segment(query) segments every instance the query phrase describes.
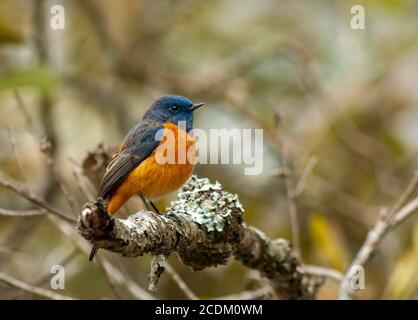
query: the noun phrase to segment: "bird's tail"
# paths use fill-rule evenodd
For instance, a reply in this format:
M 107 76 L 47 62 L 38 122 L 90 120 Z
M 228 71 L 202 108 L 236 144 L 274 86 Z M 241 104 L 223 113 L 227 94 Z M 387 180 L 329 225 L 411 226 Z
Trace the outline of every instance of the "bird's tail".
M 95 246 L 93 246 L 90 253 L 89 258 L 90 263 L 92 260 L 93 262 L 93 260 L 97 253 L 98 251 L 100 249 Z

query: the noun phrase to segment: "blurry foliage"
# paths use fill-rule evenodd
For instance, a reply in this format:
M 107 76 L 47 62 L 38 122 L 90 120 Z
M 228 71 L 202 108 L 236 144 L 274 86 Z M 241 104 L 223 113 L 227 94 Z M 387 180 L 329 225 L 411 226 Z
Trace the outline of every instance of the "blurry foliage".
M 417 269 L 418 247 L 418 221 L 415 221 L 412 232 L 412 242 L 397 259 L 392 271 L 390 273 L 387 284 L 384 290 L 383 298 L 388 299 L 407 299 L 415 295 L 418 285 L 418 273 Z
M 8 26 L 1 24 L 0 25 L 0 43 L 1 45 L 8 44 L 19 43 L 22 41 L 23 41 L 22 35 L 16 32 L 12 29 L 9 29 Z
M 335 226 L 328 222 L 324 216 L 315 213 L 310 215 L 309 227 L 313 244 L 317 251 L 318 256 L 322 261 L 321 265 L 328 266 L 339 271 L 343 271 L 349 260 L 343 255 L 347 252 L 340 236 L 335 229 Z
M 18 89 L 39 126 L 55 135 L 55 160 L 81 205 L 87 200 L 74 181 L 73 171 L 99 143 L 105 142 L 104 147 L 115 148 L 156 96 L 172 93 L 184 95 L 207 104 L 196 116 L 195 126 L 207 129 L 215 126 L 265 128 L 264 171 L 261 176 L 243 176 L 243 167 L 228 165 L 201 165 L 196 168 L 197 173 L 222 182 L 226 189 L 238 194 L 246 209 L 245 220 L 264 231 L 271 237 L 291 237 L 284 179 L 271 176 L 272 171 L 281 165 L 281 157 L 275 146 L 275 131 L 272 109 L 280 115 L 280 133 L 285 136 L 291 156 L 295 179 L 299 179 L 311 156 L 319 156 L 319 161 L 297 201 L 305 262 L 344 270 L 364 240 L 365 234 L 377 219 L 380 207 L 391 206 L 405 187 L 418 165 L 418 89 L 418 2 L 412 0 L 334 1 L 254 1 L 220 0 L 211 1 L 89 0 L 32 1 L 28 0 L 1 0 L 0 5 L 0 128 L 12 127 L 16 137 L 18 150 L 32 187 L 56 206 L 69 210 L 17 108 L 12 89 Z M 58 263 L 75 246 L 42 217 L 14 218 L 0 216 L 0 270 L 30 282 L 34 275 L 48 275 L 50 265 Z M 418 253 L 417 246 L 418 223 L 416 218 L 387 239 L 367 268 L 365 298 L 418 298 Z M 172 257 L 172 264 L 196 294 L 208 298 L 241 291 L 251 286 L 247 270 L 235 263 L 194 273 Z M 66 294 L 86 298 L 115 297 L 104 275 L 81 254 L 68 264 Z M 64 5 L 66 12 L 66 30 L 52 30 L 44 23 L 45 33 L 37 34 L 34 5 L 43 4 L 44 16 L 49 18 L 49 5 L 57 3 Z M 101 251 L 114 260 L 141 286 L 146 287 L 149 258 L 125 259 Z M 18 179 L 19 174 L 10 149 L 6 129 L 0 132 L 0 169 Z M 350 28 L 350 7 L 359 3 L 366 7 L 366 30 L 354 31 Z M 179 298 L 185 297 L 167 274 L 163 279 L 156 297 Z M 0 208 L 31 208 L 28 203 L 0 188 Z M 336 298 L 338 287 L 328 281 L 321 290 L 320 298 Z M 16 297 L 10 289 L 0 284 L 0 298 Z M 40 62 L 39 38 L 46 44 L 47 57 Z M 91 155 L 84 165 L 91 169 L 97 159 Z M 129 203 L 129 213 L 141 205 L 135 199 Z M 165 209 L 169 202 L 170 197 L 159 201 L 158 206 Z M 93 195 L 97 180 L 87 186 Z
M 37 67 L 31 68 L 33 69 L 15 70 L 3 74 L 0 80 L 0 90 L 6 90 L 10 91 L 12 89 L 21 87 L 22 88 L 29 87 L 40 91 L 47 94 L 53 91 L 55 83 L 52 73 L 47 68 Z

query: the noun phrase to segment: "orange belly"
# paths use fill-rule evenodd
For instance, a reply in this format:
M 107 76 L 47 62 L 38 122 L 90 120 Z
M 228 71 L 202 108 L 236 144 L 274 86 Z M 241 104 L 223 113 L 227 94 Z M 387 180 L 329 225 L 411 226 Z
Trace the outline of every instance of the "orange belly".
M 175 146 L 169 146 L 174 148 L 175 156 L 175 162 L 161 163 L 161 158 L 157 158 L 159 154 L 158 147 L 156 152 L 142 162 L 138 167 L 133 170 L 109 198 L 108 211 L 111 214 L 115 213 L 121 206 L 133 196 L 141 193 L 145 198 L 150 200 L 157 199 L 178 189 L 185 183 L 192 173 L 194 165 L 194 157 L 195 141 L 185 132 L 173 124 L 167 124 L 165 132 L 160 147 L 164 142 L 168 143 L 166 133 L 173 134 Z M 179 155 L 177 146 L 184 146 L 188 156 Z M 162 152 L 167 155 L 165 151 Z

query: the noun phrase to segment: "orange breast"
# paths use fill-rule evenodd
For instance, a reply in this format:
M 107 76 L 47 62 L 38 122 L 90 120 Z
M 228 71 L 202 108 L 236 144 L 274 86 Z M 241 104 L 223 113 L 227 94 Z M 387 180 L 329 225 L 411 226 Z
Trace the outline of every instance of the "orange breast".
M 169 123 L 164 125 L 165 129 L 163 137 L 159 146 L 153 154 L 142 162 L 138 167 L 131 172 L 109 199 L 108 212 L 112 214 L 118 210 L 129 198 L 141 192 L 145 198 L 152 200 L 159 198 L 180 188 L 190 176 L 193 170 L 195 158 L 195 140 L 183 130 L 173 124 Z

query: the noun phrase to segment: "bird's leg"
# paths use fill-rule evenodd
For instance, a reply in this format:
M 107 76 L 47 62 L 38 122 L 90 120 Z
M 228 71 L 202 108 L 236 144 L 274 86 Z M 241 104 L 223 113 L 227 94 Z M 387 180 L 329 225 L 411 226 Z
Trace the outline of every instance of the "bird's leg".
M 156 206 L 153 202 L 149 200 L 149 204 L 153 207 L 154 211 L 158 214 L 161 214 L 157 207 Z
M 143 195 L 141 194 L 143 193 L 138 193 L 138 195 L 147 209 L 147 210 L 152 211 L 154 210 L 150 207 L 150 205 Z
M 151 207 L 154 209 L 154 212 L 160 215 L 161 215 L 160 211 L 158 209 L 155 204 L 151 201 L 146 199 L 141 193 L 138 193 L 138 195 L 141 199 L 144 204 L 149 211 L 153 211 L 151 208 Z M 168 214 L 167 217 L 175 221 L 180 224 L 182 223 L 180 219 L 173 214 Z
M 149 211 L 153 211 L 158 214 L 161 214 L 157 207 L 156 207 L 154 203 L 146 199 L 142 194 L 143 193 L 138 193 L 139 196 L 146 207 Z

